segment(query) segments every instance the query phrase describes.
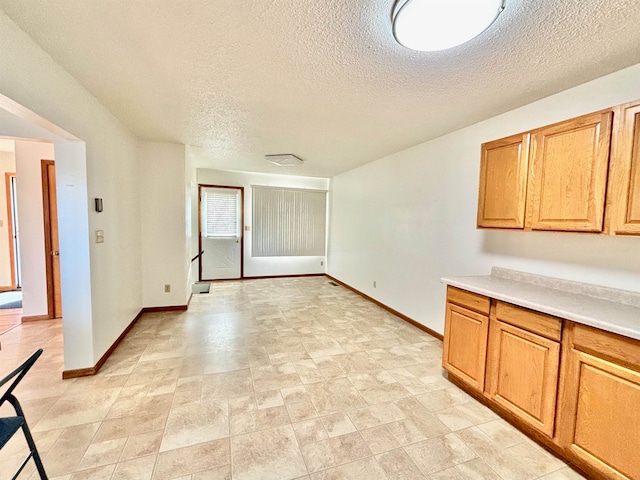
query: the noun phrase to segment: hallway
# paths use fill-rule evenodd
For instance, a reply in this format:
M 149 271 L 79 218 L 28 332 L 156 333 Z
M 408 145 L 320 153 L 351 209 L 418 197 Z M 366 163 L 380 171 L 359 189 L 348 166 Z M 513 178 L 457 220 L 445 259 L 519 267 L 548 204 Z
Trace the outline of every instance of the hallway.
M 342 287 L 332 286 L 324 276 L 213 283 L 210 294 L 194 295 L 188 312 L 145 314 L 96 376 L 62 381 L 63 359 L 62 333 L 59 320 L 24 324 L 1 336 L 0 376 L 5 374 L 37 348 L 44 347 L 44 353 L 17 391 L 51 480 L 144 480 L 373 479 L 523 479 L 570 480 L 583 478 L 442 377 L 440 342 Z M 24 455 L 24 444 L 14 440 L 0 452 L 0 479 L 5 480 Z

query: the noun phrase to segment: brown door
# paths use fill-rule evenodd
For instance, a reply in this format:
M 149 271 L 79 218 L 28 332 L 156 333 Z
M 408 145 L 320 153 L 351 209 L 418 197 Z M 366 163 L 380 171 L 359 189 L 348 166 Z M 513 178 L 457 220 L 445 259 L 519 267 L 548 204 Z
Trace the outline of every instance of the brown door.
M 55 164 L 53 160 L 41 160 L 42 170 L 43 208 L 44 219 L 45 249 L 47 284 L 48 310 L 48 318 L 62 318 L 62 312 L 59 247 L 58 236 L 58 225 L 57 206 L 56 187 Z

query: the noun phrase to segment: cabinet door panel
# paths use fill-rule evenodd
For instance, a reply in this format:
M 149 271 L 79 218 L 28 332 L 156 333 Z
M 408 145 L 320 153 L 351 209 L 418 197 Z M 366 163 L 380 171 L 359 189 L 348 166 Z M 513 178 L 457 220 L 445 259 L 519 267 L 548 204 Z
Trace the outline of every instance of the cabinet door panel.
M 548 436 L 553 437 L 560 350 L 559 343 L 499 321 L 491 321 L 490 341 L 491 355 L 489 360 L 490 364 L 490 378 L 489 395 L 493 400 Z
M 483 391 L 484 387 L 487 341 L 488 337 L 488 317 L 476 313 L 453 304 L 447 303 L 443 352 L 443 367 L 460 379 L 478 391 Z
M 477 223 L 478 227 L 523 228 L 525 211 L 529 144 L 529 134 L 514 136 L 483 144 L 481 154 L 480 182 L 478 212 Z
M 611 184 L 612 194 L 612 209 L 613 233 L 620 234 L 635 234 L 640 235 L 640 104 L 635 103 L 621 107 L 616 119 L 616 124 L 614 130 L 615 137 Z
M 574 361 L 578 362 L 578 376 L 570 389 L 575 407 L 573 433 L 571 437 L 570 448 L 574 454 L 613 478 L 640 479 L 640 415 L 638 411 L 640 404 L 640 373 L 574 350 Z
M 603 223 L 611 131 L 612 111 L 584 116 L 541 129 L 532 134 L 533 153 L 529 174 L 529 192 L 530 228 L 544 230 L 585 231 L 597 232 L 602 231 Z

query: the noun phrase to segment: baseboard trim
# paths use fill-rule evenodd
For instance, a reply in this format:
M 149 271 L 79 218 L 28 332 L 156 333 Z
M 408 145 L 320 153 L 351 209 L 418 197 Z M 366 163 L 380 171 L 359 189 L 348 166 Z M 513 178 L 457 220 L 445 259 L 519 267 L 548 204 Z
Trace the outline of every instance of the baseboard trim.
M 368 300 L 387 311 L 395 315 L 419 329 L 443 342 L 443 335 L 442 335 L 411 318 L 371 297 L 364 293 L 345 283 L 330 275 L 326 274 L 326 277 L 344 287 L 350 290 Z
M 21 321 L 23 323 L 45 320 L 54 320 L 54 318 L 51 318 L 47 315 L 33 315 L 31 316 L 22 316 Z
M 144 307 L 136 316 L 119 336 L 107 351 L 103 355 L 94 367 L 63 371 L 62 378 L 67 379 L 76 378 L 86 376 L 91 376 L 97 374 L 100 369 L 109 357 L 145 312 Z
M 326 273 L 316 273 L 314 274 L 291 274 L 283 275 L 261 276 L 244 276 L 241 280 L 272 279 L 279 278 L 288 278 L 311 277 L 317 277 L 326 276 Z
M 188 304 L 183 305 L 169 306 L 149 307 L 145 307 L 142 309 L 142 313 L 154 313 L 159 312 L 180 311 L 184 311 L 188 310 Z

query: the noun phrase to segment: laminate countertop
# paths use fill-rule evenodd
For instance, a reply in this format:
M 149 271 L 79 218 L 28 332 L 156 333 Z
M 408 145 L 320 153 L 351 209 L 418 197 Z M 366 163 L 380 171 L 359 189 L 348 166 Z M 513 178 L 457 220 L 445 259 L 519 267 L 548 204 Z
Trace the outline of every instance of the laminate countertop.
M 635 339 L 640 341 L 640 293 L 615 289 L 532 274 L 494 267 L 490 275 L 457 277 L 444 277 L 440 280 L 446 284 L 526 308 Z

